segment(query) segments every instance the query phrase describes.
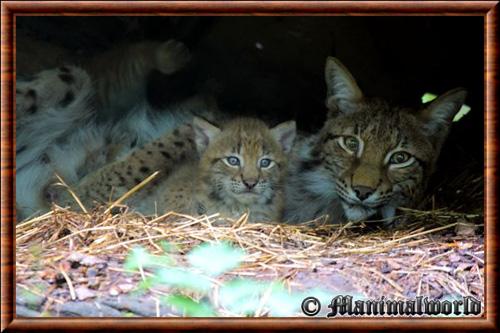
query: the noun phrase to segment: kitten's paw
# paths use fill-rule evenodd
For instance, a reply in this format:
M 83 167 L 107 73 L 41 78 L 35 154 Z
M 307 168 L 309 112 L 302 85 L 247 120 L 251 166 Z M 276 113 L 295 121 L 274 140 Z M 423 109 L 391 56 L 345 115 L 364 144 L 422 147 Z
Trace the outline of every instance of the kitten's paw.
M 82 94 L 90 92 L 91 83 L 90 78 L 86 72 L 78 67 L 70 66 L 63 66 L 56 69 L 45 70 L 39 73 L 30 80 L 21 80 L 16 83 L 16 112 L 19 117 L 36 114 L 42 110 L 49 108 L 65 108 L 75 101 Z
M 183 68 L 191 59 L 191 54 L 189 50 L 186 45 L 181 42 L 174 40 L 170 40 L 161 44 L 156 51 L 155 57 L 156 63 L 156 69 L 165 74 L 171 74 Z

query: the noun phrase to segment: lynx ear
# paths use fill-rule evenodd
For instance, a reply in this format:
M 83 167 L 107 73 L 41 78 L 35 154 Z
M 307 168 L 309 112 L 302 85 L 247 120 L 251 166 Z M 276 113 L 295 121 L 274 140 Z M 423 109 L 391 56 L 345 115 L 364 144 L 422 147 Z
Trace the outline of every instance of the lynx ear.
M 326 105 L 329 111 L 334 111 L 349 112 L 353 110 L 353 104 L 359 101 L 364 97 L 354 78 L 344 65 L 336 58 L 332 57 L 328 57 L 326 62 L 325 71 L 325 78 L 327 86 L 327 92 Z
M 200 153 L 204 152 L 207 147 L 210 143 L 221 131 L 219 128 L 202 119 L 198 117 L 194 117 L 193 122 L 193 126 L 195 137 L 195 141 L 198 152 Z
M 431 136 L 437 136 L 445 138 L 454 116 L 460 109 L 463 104 L 464 104 L 467 93 L 465 89 L 461 88 L 456 88 L 445 93 L 438 97 L 422 110 L 418 115 L 420 119 L 424 124 L 426 132 Z
M 273 137 L 282 147 L 285 153 L 287 153 L 291 151 L 295 139 L 296 133 L 296 124 L 294 120 L 288 121 L 280 124 L 270 130 Z

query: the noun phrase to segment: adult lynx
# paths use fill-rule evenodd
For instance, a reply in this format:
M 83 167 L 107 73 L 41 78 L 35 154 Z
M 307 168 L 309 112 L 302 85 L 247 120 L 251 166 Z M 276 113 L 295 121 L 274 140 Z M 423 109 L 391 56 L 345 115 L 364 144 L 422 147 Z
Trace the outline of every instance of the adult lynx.
M 337 59 L 330 57 L 326 63 L 325 75 L 327 86 L 327 94 L 326 105 L 329 111 L 327 120 L 319 133 L 299 143 L 295 149 L 287 191 L 286 220 L 293 222 L 306 221 L 327 214 L 334 223 L 346 220 L 357 221 L 366 219 L 378 213 L 384 218 L 390 220 L 399 206 L 412 206 L 417 204 L 433 171 L 443 143 L 447 136 L 453 117 L 464 103 L 466 91 L 460 88 L 449 91 L 419 110 L 415 110 L 391 105 L 383 100 L 366 98 L 349 72 Z

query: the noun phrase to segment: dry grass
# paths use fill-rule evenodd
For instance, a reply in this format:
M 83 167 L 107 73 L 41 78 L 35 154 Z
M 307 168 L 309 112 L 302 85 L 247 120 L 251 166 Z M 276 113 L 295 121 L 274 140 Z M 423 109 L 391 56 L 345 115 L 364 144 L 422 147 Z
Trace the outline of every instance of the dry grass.
M 388 298 L 411 299 L 417 296 L 429 296 L 435 298 L 454 296 L 474 296 L 484 302 L 484 241 L 482 235 L 482 214 L 463 214 L 444 209 L 421 210 L 400 209 L 400 222 L 391 230 L 378 221 L 337 225 L 326 224 L 324 218 L 297 225 L 288 225 L 280 223 L 248 223 L 246 214 L 234 221 L 216 215 L 196 217 L 171 212 L 158 216 L 142 216 L 120 203 L 133 193 L 128 193 L 109 205 L 89 210 L 82 207 L 84 214 L 56 206 L 48 213 L 16 225 L 16 261 L 18 286 L 48 297 L 50 305 L 76 299 L 75 285 L 88 285 L 91 278 L 73 271 L 68 258 L 76 253 L 108 263 L 108 275 L 104 274 L 96 288 L 101 294 L 109 294 L 116 284 L 117 274 L 124 274 L 123 263 L 130 250 L 135 246 L 142 246 L 158 256 L 166 251 L 159 245 L 163 240 L 175 245 L 181 264 L 183 255 L 202 242 L 228 241 L 246 251 L 244 264 L 219 279 L 235 275 L 264 280 L 280 280 L 291 289 L 300 290 L 318 286 L 337 292 L 357 292 L 373 298 L 384 296 Z M 148 272 L 142 271 L 134 277 L 137 284 Z M 42 282 L 51 287 L 44 291 L 36 287 Z M 165 295 L 164 290 L 153 291 Z
M 484 257 L 483 238 L 473 232 L 468 235 L 457 235 L 455 229 L 467 221 L 481 216 L 438 212 L 406 211 L 406 217 L 409 221 L 404 228 L 388 230 L 365 224 L 326 225 L 321 219 L 300 225 L 248 223 L 245 215 L 235 222 L 214 216 L 191 217 L 170 212 L 161 216 L 147 217 L 130 211 L 121 205 L 122 212 L 113 215 L 106 207 L 83 214 L 56 207 L 49 213 L 17 225 L 16 245 L 17 282 L 24 286 L 29 285 L 30 278 L 55 279 L 54 274 L 62 274 L 67 283 L 70 298 L 75 299 L 73 283 L 65 271 L 63 264 L 70 254 L 77 253 L 115 260 L 120 264 L 135 245 L 143 246 L 155 254 L 162 254 L 164 250 L 159 245 L 159 241 L 167 241 L 177 246 L 182 255 L 202 242 L 229 241 L 245 250 L 247 254 L 244 265 L 229 274 L 264 279 L 280 279 L 294 289 L 304 289 L 316 281 L 323 287 L 332 287 L 332 290 L 353 289 L 372 297 L 411 298 L 420 295 L 438 297 L 449 295 L 470 295 L 483 299 L 484 279 Z M 342 276 L 345 280 L 339 285 L 336 276 Z M 344 281 L 349 281 L 350 285 L 346 287 Z M 468 223 L 464 230 L 471 229 Z M 86 282 L 80 279 L 78 283 Z

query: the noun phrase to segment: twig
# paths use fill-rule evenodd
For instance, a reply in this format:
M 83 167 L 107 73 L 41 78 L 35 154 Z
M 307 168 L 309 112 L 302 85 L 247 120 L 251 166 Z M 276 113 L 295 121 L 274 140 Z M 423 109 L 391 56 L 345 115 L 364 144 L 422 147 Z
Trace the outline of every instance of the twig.
M 135 186 L 115 201 L 105 210 L 104 214 L 106 214 L 110 212 L 114 207 L 120 204 L 131 196 L 136 192 L 138 191 L 153 179 L 159 174 L 159 171 L 155 171 L 154 173 L 149 176 L 141 182 Z
M 72 282 L 70 278 L 65 271 L 62 266 L 62 264 L 60 264 L 59 269 L 60 273 L 62 274 L 66 281 L 67 282 L 70 294 L 72 300 L 74 300 L 76 299 L 76 295 Z
M 63 185 L 77 203 L 81 209 L 85 214 L 88 214 L 88 212 L 78 197 L 75 193 L 64 181 L 56 172 L 55 175 L 58 179 L 60 183 L 61 184 Z

